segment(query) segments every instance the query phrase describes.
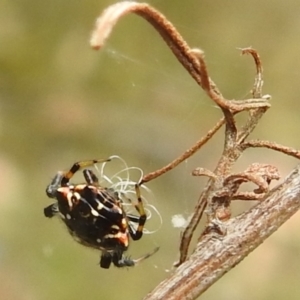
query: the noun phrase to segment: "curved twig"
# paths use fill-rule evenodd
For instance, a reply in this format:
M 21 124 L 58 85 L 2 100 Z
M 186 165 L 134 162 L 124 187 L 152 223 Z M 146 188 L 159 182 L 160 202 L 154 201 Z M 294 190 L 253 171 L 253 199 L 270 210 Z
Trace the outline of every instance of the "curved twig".
M 174 160 L 162 168 L 155 171 L 147 174 L 143 177 L 139 183 L 140 184 L 142 184 L 154 179 L 167 172 L 173 169 L 181 163 L 190 157 L 202 147 L 222 126 L 225 122 L 225 118 L 222 118 L 216 123 L 214 127 L 209 130 L 207 134 L 198 141 L 191 148 L 187 149 L 184 153 Z
M 142 17 L 150 23 L 154 27 L 164 40 L 179 61 L 200 86 L 205 90 L 209 87 L 210 98 L 226 112 L 229 110 L 233 113 L 260 107 L 269 107 L 268 101 L 264 98 L 256 99 L 256 103 L 248 103 L 241 100 L 238 105 L 224 98 L 216 85 L 207 74 L 207 82 L 203 82 L 203 76 L 202 71 L 203 65 L 199 61 L 199 57 L 198 55 L 201 50 L 195 51 L 195 49 L 191 49 L 170 21 L 169 22 L 165 16 L 147 4 L 129 1 L 125 1 L 109 6 L 96 21 L 96 25 L 91 37 L 90 44 L 96 50 L 102 48 L 106 40 L 119 19 L 123 16 L 130 13 L 134 13 Z
M 254 98 L 260 98 L 262 97 L 263 77 L 263 70 L 261 61 L 260 57 L 257 52 L 254 49 L 250 48 L 240 48 L 238 49 L 242 51 L 242 55 L 247 54 L 251 55 L 253 58 L 255 62 L 256 68 L 256 75 L 254 84 L 253 88 L 251 92 Z
M 123 16 L 130 13 L 134 13 L 146 19 L 158 32 L 172 51 L 176 57 L 201 87 L 202 87 L 201 76 L 197 57 L 192 53 L 190 48 L 171 22 L 169 22 L 165 16 L 147 4 L 130 1 L 125 1 L 109 6 L 96 21 L 96 25 L 91 37 L 90 43 L 93 48 L 97 50 L 101 48 L 110 34 L 117 21 Z M 210 78 L 210 83 L 217 94 L 221 94 L 213 81 Z
M 245 142 L 240 146 L 242 150 L 244 150 L 248 148 L 266 148 L 283 153 L 284 154 L 291 156 L 295 158 L 300 159 L 300 151 L 287 146 L 286 146 L 273 142 L 261 140 L 251 140 L 247 142 Z

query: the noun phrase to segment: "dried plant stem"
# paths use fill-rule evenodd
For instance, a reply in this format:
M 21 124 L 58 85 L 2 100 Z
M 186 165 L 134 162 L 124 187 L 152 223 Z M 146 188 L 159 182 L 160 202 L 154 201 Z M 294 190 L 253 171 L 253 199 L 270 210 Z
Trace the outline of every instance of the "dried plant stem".
M 262 97 L 263 77 L 262 75 L 263 71 L 262 65 L 260 57 L 257 52 L 254 49 L 250 48 L 240 48 L 241 52 L 242 50 L 242 55 L 247 54 L 251 55 L 253 58 L 255 62 L 256 68 L 256 75 L 253 89 L 251 91 L 254 98 L 260 98 Z
M 197 245 L 196 249 L 186 262 L 179 266 L 170 277 L 162 282 L 149 294 L 143 300 L 166 300 L 195 299 L 212 285 L 216 281 L 248 255 L 252 251 L 256 248 L 283 224 L 287 220 L 300 209 L 300 167 L 298 165 L 283 183 L 279 185 L 266 196 L 264 200 L 250 210 L 226 222 L 227 233 L 224 236 L 209 234 L 203 237 Z
M 242 149 L 244 150 L 251 147 L 252 148 L 266 148 L 280 152 L 298 159 L 300 159 L 300 151 L 292 148 L 290 147 L 284 146 L 274 142 L 259 140 L 251 140 L 247 142 L 244 142 L 241 146 Z
M 171 170 L 177 166 L 182 162 L 190 157 L 202 147 L 221 127 L 225 122 L 225 118 L 221 118 L 216 124 L 213 128 L 208 131 L 207 135 L 203 137 L 194 145 L 177 158 L 164 167 L 153 172 L 149 173 L 144 176 L 140 182 L 140 184 L 142 184 L 154 179 L 167 172 Z
M 168 21 L 165 16 L 147 4 L 143 3 L 124 1 L 115 4 L 107 8 L 98 19 L 90 41 L 92 47 L 97 50 L 101 48 L 110 34 L 113 28 L 119 19 L 121 17 L 129 13 L 134 13 L 146 19 L 158 32 L 162 37 L 177 58 L 187 70 L 200 86 L 202 86 L 201 79 L 199 72 L 199 66 L 197 58 L 191 53 L 191 49 L 178 32 L 171 22 Z M 211 84 L 214 88 L 216 93 L 220 94 L 215 84 L 211 80 Z
M 210 180 L 201 194 L 194 209 L 193 214 L 189 223 L 184 230 L 180 244 L 180 255 L 179 260 L 174 266 L 178 266 L 187 259 L 189 246 L 193 236 L 193 234 L 201 219 L 205 209 L 208 216 L 208 223 L 212 221 L 216 216 L 217 210 L 214 198 L 214 193 L 220 189 L 222 189 L 224 177 L 226 178 L 235 162 L 239 159 L 244 149 L 240 145 L 255 128 L 259 120 L 263 115 L 269 106 L 259 107 L 250 111 L 248 122 L 244 125 L 240 131 L 238 132 L 236 128 L 233 114 L 221 104 L 226 121 L 225 140 L 223 152 L 215 170 L 214 173 L 219 180 Z M 258 55 L 252 48 L 250 52 L 248 48 L 242 53 L 247 53 L 253 56 L 256 64 L 256 68 L 257 72 L 253 92 L 255 94 L 261 93 L 262 85 L 262 69 L 261 62 Z M 211 98 L 219 98 L 215 103 L 222 102 L 222 99 L 210 89 L 209 83 L 207 79 L 204 79 L 208 76 L 204 60 L 201 52 L 196 53 L 201 65 L 203 82 L 207 84 L 204 85 L 204 89 Z M 224 215 L 228 214 L 228 208 L 224 207 L 224 211 L 218 214 Z M 230 206 L 229 205 L 230 199 L 223 199 L 223 203 L 227 202 L 226 206 Z

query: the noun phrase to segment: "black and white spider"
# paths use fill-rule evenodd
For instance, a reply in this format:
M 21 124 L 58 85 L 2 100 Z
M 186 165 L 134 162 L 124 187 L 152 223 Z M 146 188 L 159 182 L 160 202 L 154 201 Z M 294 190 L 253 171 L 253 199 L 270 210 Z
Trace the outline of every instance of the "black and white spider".
M 47 197 L 56 199 L 56 202 L 45 208 L 44 213 L 46 217 L 51 218 L 56 215 L 64 222 L 69 232 L 74 238 L 78 242 L 86 246 L 100 250 L 102 253 L 99 265 L 103 268 L 109 268 L 112 262 L 117 267 L 126 267 L 133 266 L 138 262 L 150 256 L 156 252 L 159 248 L 155 248 L 153 252 L 146 255 L 136 260 L 124 256 L 124 252 L 128 249 L 130 237 L 134 240 L 139 240 L 143 234 L 143 229 L 147 218 L 140 192 L 139 184 L 135 184 L 135 191 L 137 199 L 137 203 L 132 203 L 130 199 L 126 199 L 134 206 L 139 216 L 126 213 L 123 207 L 123 202 L 118 192 L 114 189 L 100 186 L 97 176 L 90 170 L 85 168 L 96 164 L 110 161 L 111 159 L 106 159 L 81 161 L 74 164 L 69 171 L 63 172 L 58 172 L 46 189 Z M 76 172 L 83 168 L 83 173 L 86 182 L 81 184 L 71 184 L 70 180 Z

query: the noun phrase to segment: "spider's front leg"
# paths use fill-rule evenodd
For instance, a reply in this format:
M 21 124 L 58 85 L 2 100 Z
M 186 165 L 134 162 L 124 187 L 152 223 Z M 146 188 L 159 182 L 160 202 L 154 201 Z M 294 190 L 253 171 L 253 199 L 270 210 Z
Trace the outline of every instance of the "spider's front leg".
M 61 179 L 63 178 L 63 174 L 62 172 L 58 172 L 46 189 L 46 193 L 49 198 L 56 198 L 57 189 L 60 187 L 61 183 Z M 45 208 L 44 209 L 44 215 L 49 218 L 51 218 L 57 214 L 59 212 L 57 203 L 54 203 L 49 206 Z
M 101 163 L 110 161 L 112 159 L 108 158 L 108 159 L 104 159 L 92 160 L 82 161 L 74 163 L 70 170 L 66 172 L 58 172 L 53 179 L 46 189 L 46 193 L 49 198 L 56 198 L 56 192 L 59 187 L 69 186 L 69 180 L 73 177 L 76 172 L 85 167 L 91 166 L 97 163 Z M 98 183 L 98 179 L 90 170 L 90 173 L 84 173 L 85 178 L 88 183 L 97 185 Z
M 69 171 L 65 173 L 61 180 L 61 186 L 66 186 L 69 184 L 69 180 L 73 177 L 76 172 L 83 168 L 87 167 L 92 166 L 98 163 L 102 163 L 106 162 L 111 161 L 111 158 L 107 158 L 109 159 L 104 159 L 90 160 L 77 162 L 71 167 Z M 94 175 L 91 179 L 93 181 L 99 182 L 96 176 Z M 88 181 L 90 180 L 89 178 L 85 177 L 87 181 L 89 183 Z
M 110 161 L 110 159 L 100 159 L 98 160 L 90 160 L 77 162 L 73 164 L 69 171 L 65 172 L 59 171 L 55 176 L 47 187 L 46 189 L 46 193 L 49 198 L 57 198 L 57 190 L 61 187 L 65 187 L 69 185 L 69 182 L 76 172 L 82 168 L 93 165 L 99 163 Z M 59 213 L 59 211 L 57 203 L 54 203 L 44 209 L 44 215 L 49 218 L 51 218 Z M 85 178 L 88 184 L 98 185 L 98 178 L 90 170 L 90 173 L 87 169 L 84 173 Z
M 64 176 L 62 172 L 58 172 L 55 176 L 51 182 L 47 187 L 46 189 L 46 193 L 49 198 L 56 198 L 56 194 L 57 190 L 61 185 L 61 181 Z

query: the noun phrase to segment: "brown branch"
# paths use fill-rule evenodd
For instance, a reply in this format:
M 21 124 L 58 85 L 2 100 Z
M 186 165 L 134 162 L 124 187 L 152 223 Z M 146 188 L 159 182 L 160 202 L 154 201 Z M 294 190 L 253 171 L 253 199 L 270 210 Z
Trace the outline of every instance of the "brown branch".
M 217 237 L 212 234 L 207 235 L 198 243 L 194 252 L 187 261 L 177 268 L 171 276 L 162 282 L 149 294 L 143 300 L 158 300 L 195 299 L 211 286 L 216 281 L 236 265 L 280 227 L 285 222 L 300 209 L 300 166 L 297 166 L 284 182 L 271 191 L 265 199 L 256 206 L 240 215 L 231 219 L 223 224 L 226 229 L 226 235 Z
M 254 84 L 253 88 L 251 92 L 254 98 L 261 98 L 262 96 L 263 78 L 262 73 L 263 75 L 263 70 L 261 61 L 260 57 L 257 52 L 254 49 L 250 48 L 241 48 L 240 50 L 242 51 L 242 55 L 247 54 L 251 55 L 253 58 L 255 62 L 256 68 L 256 75 Z
M 173 169 L 177 166 L 182 162 L 190 157 L 200 149 L 221 127 L 225 122 L 225 118 L 221 118 L 216 124 L 213 128 L 209 130 L 207 134 L 198 141 L 191 148 L 187 149 L 184 153 L 174 160 L 162 168 L 150 173 L 146 174 L 141 180 L 139 184 L 141 185 L 142 184 L 154 179 L 167 172 Z
M 207 67 L 199 63 L 199 52 L 203 58 L 203 52 L 200 50 L 190 48 L 189 46 L 170 21 L 162 14 L 146 3 L 141 3 L 130 1 L 124 1 L 112 5 L 106 9 L 96 21 L 96 25 L 91 37 L 90 44 L 96 50 L 102 48 L 106 40 L 109 36 L 113 28 L 121 17 L 130 13 L 134 13 L 142 17 L 146 20 L 156 29 L 178 60 L 200 86 L 205 90 L 207 86 L 207 83 L 202 82 L 203 77 L 202 70 Z M 207 78 L 209 85 L 209 90 L 212 96 L 211 99 L 214 101 L 222 99 L 221 104 L 222 109 L 226 108 L 234 113 L 259 107 L 269 107 L 270 105 L 264 97 L 255 99 L 255 103 L 244 102 L 242 99 L 237 104 L 225 99 L 211 78 L 207 74 Z M 215 104 L 220 105 L 219 100 Z
M 245 142 L 241 145 L 241 149 L 246 150 L 244 149 L 251 148 L 266 148 L 283 153 L 284 154 L 291 156 L 295 158 L 300 159 L 300 151 L 287 146 L 282 145 L 274 142 L 259 140 L 251 140 L 247 142 Z
M 194 233 L 202 217 L 205 209 L 208 219 L 208 224 L 216 218 L 220 218 L 225 219 L 230 217 L 229 205 L 234 193 L 229 194 L 221 199 L 216 201 L 215 194 L 218 190 L 222 190 L 223 180 L 228 176 L 231 169 L 234 164 L 240 157 L 244 149 L 240 145 L 255 128 L 259 120 L 269 107 L 269 104 L 264 106 L 255 106 L 257 99 L 250 99 L 235 103 L 242 106 L 246 103 L 247 109 L 250 109 L 248 121 L 238 133 L 237 131 L 231 111 L 225 108 L 224 105 L 219 105 L 222 109 L 226 120 L 225 141 L 222 155 L 214 172 L 218 180 L 210 180 L 199 198 L 190 221 L 183 233 L 180 245 L 180 255 L 179 260 L 174 266 L 178 266 L 187 259 L 189 246 Z M 257 93 L 261 93 L 263 81 L 261 80 L 262 76 L 262 65 L 258 55 L 255 50 L 251 49 L 248 53 L 254 57 L 257 72 L 253 90 Z M 197 52 L 197 55 L 202 72 L 202 78 L 207 77 L 205 63 L 203 59 L 202 52 Z M 211 99 L 219 98 L 217 102 L 223 102 L 223 99 L 210 90 L 208 86 L 204 87 Z M 240 111 L 231 105 L 231 109 L 237 113 Z M 265 100 L 269 99 L 268 95 Z M 208 82 L 204 80 L 202 82 Z
M 146 3 L 141 3 L 130 1 L 123 1 L 110 6 L 106 9 L 96 21 L 96 25 L 91 38 L 90 43 L 93 48 L 97 50 L 101 48 L 110 34 L 113 28 L 121 17 L 130 13 L 134 13 L 146 19 L 158 32 L 180 62 L 187 70 L 199 85 L 202 86 L 198 61 L 196 56 L 192 53 L 190 48 L 176 29 L 171 22 L 169 22 L 165 16 Z M 216 93 L 221 94 L 212 80 L 211 83 Z

